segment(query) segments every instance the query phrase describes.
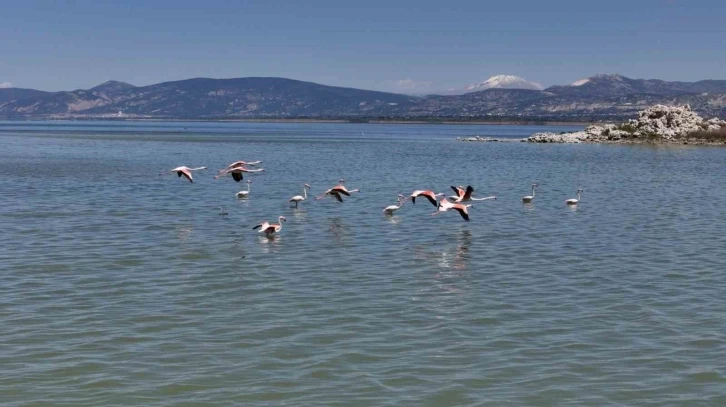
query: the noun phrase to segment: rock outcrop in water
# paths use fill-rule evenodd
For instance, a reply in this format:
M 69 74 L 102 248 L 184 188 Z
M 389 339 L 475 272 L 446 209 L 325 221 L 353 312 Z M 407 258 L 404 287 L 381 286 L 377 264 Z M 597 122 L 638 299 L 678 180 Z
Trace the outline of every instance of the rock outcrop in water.
M 691 110 L 690 106 L 674 106 L 656 105 L 638 112 L 638 117 L 620 125 L 592 125 L 581 131 L 561 134 L 549 133 L 536 133 L 524 140 L 528 142 L 547 143 L 613 142 L 676 142 L 726 144 L 726 140 L 721 140 L 716 137 L 709 137 L 710 134 L 715 134 L 726 128 L 726 121 L 716 118 L 706 120 Z

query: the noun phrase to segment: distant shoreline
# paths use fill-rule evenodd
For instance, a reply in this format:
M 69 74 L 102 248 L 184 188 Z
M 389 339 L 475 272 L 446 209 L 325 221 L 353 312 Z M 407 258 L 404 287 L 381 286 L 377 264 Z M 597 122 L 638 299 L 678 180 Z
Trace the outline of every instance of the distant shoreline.
M 596 123 L 606 123 L 604 122 L 568 121 L 508 120 L 416 120 L 394 119 L 387 120 L 381 119 L 259 119 L 174 119 L 152 118 L 120 118 L 110 117 L 108 118 L 43 118 L 21 119 L 0 119 L 9 122 L 32 122 L 47 121 L 70 122 L 89 122 L 100 121 L 123 122 L 187 122 L 210 123 L 317 123 L 344 124 L 416 124 L 439 125 L 515 125 L 538 126 L 585 126 Z

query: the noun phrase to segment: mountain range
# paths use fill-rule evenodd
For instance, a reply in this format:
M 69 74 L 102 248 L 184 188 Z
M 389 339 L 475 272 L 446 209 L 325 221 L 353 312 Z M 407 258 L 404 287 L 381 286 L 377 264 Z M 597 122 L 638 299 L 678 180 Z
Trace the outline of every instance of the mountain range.
M 705 117 L 726 117 L 726 80 L 706 80 L 695 82 L 673 82 L 651 79 L 633 79 L 618 75 L 598 75 L 567 85 L 549 87 L 545 89 L 511 89 L 504 86 L 521 84 L 521 78 L 499 75 L 462 94 L 417 96 L 331 86 L 283 78 L 252 77 L 231 79 L 196 78 L 137 87 L 123 82 L 109 81 L 87 90 L 48 92 L 29 89 L 0 88 L 0 119 L 106 119 L 111 118 L 144 119 L 280 119 L 291 118 L 360 120 L 377 119 L 451 120 L 553 120 L 592 121 L 621 119 L 634 116 L 637 111 L 654 104 L 690 104 L 693 109 Z

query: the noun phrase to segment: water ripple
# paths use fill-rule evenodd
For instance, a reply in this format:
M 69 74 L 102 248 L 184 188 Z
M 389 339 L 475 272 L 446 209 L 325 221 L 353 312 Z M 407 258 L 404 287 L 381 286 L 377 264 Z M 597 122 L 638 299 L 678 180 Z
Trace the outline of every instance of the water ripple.
M 576 145 L 552 146 L 511 143 L 455 143 L 456 135 L 522 135 L 532 130 L 515 126 L 449 126 L 190 124 L 193 134 L 175 134 L 174 124 L 66 124 L 31 125 L 0 124 L 0 135 L 5 147 L 0 154 L 0 226 L 0 397 L 5 405 L 146 406 L 260 405 L 655 406 L 725 405 L 726 376 L 723 301 L 726 284 L 723 259 L 726 191 L 718 186 L 726 176 L 726 150 Z M 452 212 L 431 218 L 433 207 L 426 202 L 407 204 L 392 218 L 380 213 L 400 192 L 472 183 L 482 195 L 496 194 L 499 200 L 476 203 L 468 224 Z M 255 178 L 249 200 L 236 200 L 237 184 L 200 173 L 193 185 L 155 174 L 181 164 L 217 166 L 242 158 L 263 158 L 268 172 Z M 285 201 L 308 182 L 318 194 L 342 176 L 363 191 L 340 204 L 331 200 L 303 202 L 297 211 Z M 257 221 L 287 216 L 283 234 L 271 241 L 250 229 Z M 525 206 L 519 201 L 533 181 L 540 184 L 535 202 Z M 579 186 L 585 188 L 582 204 L 572 209 L 563 204 Z M 32 171 L 39 162 L 50 162 L 59 169 L 48 175 Z M 218 216 L 222 206 L 230 216 Z

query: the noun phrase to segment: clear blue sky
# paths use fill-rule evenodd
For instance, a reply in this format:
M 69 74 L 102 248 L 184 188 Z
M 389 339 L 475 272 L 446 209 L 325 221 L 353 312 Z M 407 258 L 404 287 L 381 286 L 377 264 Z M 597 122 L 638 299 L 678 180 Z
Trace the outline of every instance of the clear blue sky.
M 546 85 L 563 84 L 598 73 L 617 73 L 636 78 L 656 78 L 672 80 L 726 79 L 726 0 L 621 0 L 599 1 L 515 0 L 495 1 L 365 0 L 350 6 L 346 0 L 263 1 L 178 0 L 112 1 L 68 0 L 62 1 L 4 0 L 0 9 L 0 84 L 49 90 L 88 88 L 111 78 L 139 85 L 195 77 L 278 76 L 335 85 L 395 91 L 400 90 L 426 91 L 453 88 L 501 73 L 519 75 Z

